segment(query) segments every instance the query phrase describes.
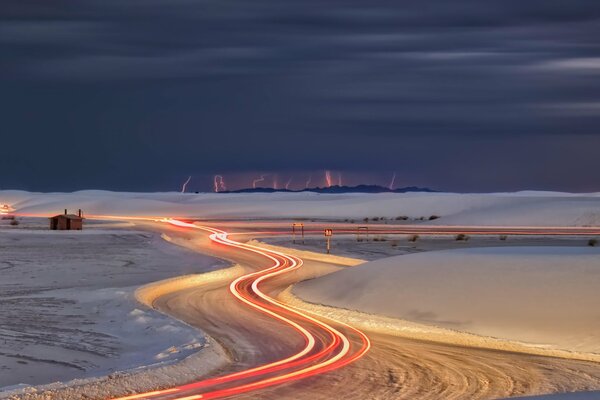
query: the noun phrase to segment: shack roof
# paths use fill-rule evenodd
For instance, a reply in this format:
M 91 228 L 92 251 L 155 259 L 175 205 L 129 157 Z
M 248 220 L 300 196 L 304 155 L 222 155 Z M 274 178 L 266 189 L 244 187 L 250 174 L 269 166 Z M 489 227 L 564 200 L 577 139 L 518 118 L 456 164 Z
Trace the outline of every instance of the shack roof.
M 83 218 L 77 215 L 73 214 L 59 214 L 49 218 L 52 219 L 59 218 L 74 219 L 83 219 Z

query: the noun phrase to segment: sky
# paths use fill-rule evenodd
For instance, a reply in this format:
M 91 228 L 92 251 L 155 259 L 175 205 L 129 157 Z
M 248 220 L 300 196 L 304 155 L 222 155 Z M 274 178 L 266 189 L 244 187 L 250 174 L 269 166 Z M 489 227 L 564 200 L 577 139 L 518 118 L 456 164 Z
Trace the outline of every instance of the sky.
M 430 0 L 425 2 L 378 0 L 4 0 L 0 12 L 0 189 L 59 191 L 94 189 L 137 191 L 179 190 L 188 176 L 192 176 L 187 190 L 212 191 L 214 174 L 222 175 L 229 188 L 249 187 L 263 173 L 282 186 L 291 178 L 290 188 L 303 188 L 310 176 L 318 187 L 325 184 L 325 169 L 342 175 L 344 184 L 370 183 L 388 185 L 395 172 L 395 186 L 424 186 L 443 191 L 474 192 L 525 190 L 600 191 L 600 2 L 576 0 Z

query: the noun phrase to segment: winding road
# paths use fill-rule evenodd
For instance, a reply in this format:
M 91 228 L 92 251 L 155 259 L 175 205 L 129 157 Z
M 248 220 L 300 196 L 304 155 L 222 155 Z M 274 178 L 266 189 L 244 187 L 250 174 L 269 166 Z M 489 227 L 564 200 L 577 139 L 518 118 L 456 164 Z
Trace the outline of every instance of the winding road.
M 278 252 L 263 249 L 229 239 L 225 231 L 172 219 L 168 223 L 179 228 L 200 230 L 209 234 L 210 240 L 237 252 L 246 253 L 245 265 L 258 265 L 257 270 L 248 273 L 234 280 L 229 286 L 230 293 L 243 305 L 265 317 L 285 326 L 290 333 L 302 339 L 302 347 L 293 342 L 286 350 L 274 343 L 272 356 L 267 352 L 263 355 L 265 363 L 242 370 L 168 389 L 120 397 L 114 400 L 153 399 L 157 398 L 185 400 L 222 398 L 269 387 L 318 375 L 340 368 L 357 360 L 366 354 L 370 346 L 369 338 L 361 332 L 341 322 L 327 323 L 286 305 L 264 293 L 262 288 L 278 277 L 299 269 L 303 263 L 301 259 Z M 291 353 L 282 358 L 277 358 L 276 353 Z M 168 298 L 161 301 L 167 302 L 164 308 L 169 309 Z M 281 330 L 282 326 L 272 327 L 277 331 Z
M 293 283 L 336 270 L 337 266 L 315 261 L 304 261 L 296 257 L 235 241 L 224 231 L 178 220 L 169 220 L 170 234 L 210 238 L 199 242 L 198 250 L 233 261 L 245 267 L 248 272 L 228 284 L 212 284 L 168 294 L 159 298 L 154 304 L 155 308 L 202 329 L 229 351 L 232 362 L 212 377 L 182 386 L 121 397 L 117 400 L 150 399 L 176 399 L 183 400 L 225 398 L 298 399 L 325 399 L 355 397 L 370 399 L 416 398 L 435 399 L 499 398 L 518 395 L 594 389 L 600 388 L 600 366 L 596 363 L 465 347 L 400 338 L 375 332 L 364 333 L 335 321 L 325 322 L 277 301 L 276 295 Z
M 278 295 L 295 283 L 339 270 L 342 266 L 322 261 L 304 260 L 292 255 L 255 246 L 231 238 L 250 238 L 290 233 L 288 221 L 221 221 L 217 224 L 232 232 L 181 220 L 141 217 L 136 218 L 96 216 L 103 219 L 132 221 L 138 228 L 166 234 L 200 252 L 231 261 L 239 266 L 240 275 L 232 281 L 216 280 L 191 287 L 179 288 L 157 297 L 151 305 L 158 310 L 202 330 L 223 348 L 229 361 L 206 376 L 200 375 L 181 386 L 165 387 L 156 374 L 157 382 L 139 387 L 158 388 L 143 393 L 127 382 L 136 379 L 136 375 L 108 378 L 101 381 L 53 390 L 27 393 L 14 398 L 30 400 L 67 399 L 157 400 L 238 399 L 293 400 L 359 399 L 494 399 L 522 395 L 600 389 L 600 363 L 453 345 L 405 338 L 382 333 L 374 327 L 362 332 L 342 323 L 317 317 L 278 301 Z M 591 236 L 600 234 L 599 228 L 543 228 L 388 226 L 370 226 L 370 233 L 441 235 L 459 234 L 486 235 L 548 235 Z M 356 234 L 356 227 L 350 224 L 312 223 L 306 233 L 322 234 L 322 226 L 333 227 L 336 235 Z

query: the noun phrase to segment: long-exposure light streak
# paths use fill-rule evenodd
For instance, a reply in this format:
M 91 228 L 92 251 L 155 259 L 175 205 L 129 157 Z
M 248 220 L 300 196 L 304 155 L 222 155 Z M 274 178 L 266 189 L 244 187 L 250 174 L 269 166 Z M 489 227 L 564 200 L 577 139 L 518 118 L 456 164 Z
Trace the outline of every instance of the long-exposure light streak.
M 227 232 L 214 228 L 202 226 L 178 220 L 166 219 L 165 222 L 178 227 L 198 229 L 208 232 L 210 239 L 214 242 L 260 255 L 273 262 L 270 267 L 243 275 L 231 282 L 228 288 L 234 297 L 247 306 L 292 327 L 303 337 L 305 345 L 301 350 L 290 356 L 273 362 L 242 371 L 173 388 L 118 398 L 118 400 L 127 400 L 141 398 L 163 398 L 183 400 L 190 399 L 211 399 L 243 393 L 304 378 L 336 369 L 356 360 L 366 353 L 370 347 L 369 339 L 361 332 L 344 324 L 338 323 L 358 338 L 359 346 L 353 352 L 350 339 L 338 329 L 295 308 L 287 306 L 261 291 L 260 284 L 270 279 L 299 268 L 304 264 L 301 259 L 281 252 L 265 249 L 229 239 Z M 231 387 L 198 392 L 201 389 L 231 382 Z M 322 331 L 326 336 L 319 335 L 319 340 L 310 330 Z M 315 352 L 317 340 L 322 348 Z M 249 378 L 257 379 L 248 383 Z

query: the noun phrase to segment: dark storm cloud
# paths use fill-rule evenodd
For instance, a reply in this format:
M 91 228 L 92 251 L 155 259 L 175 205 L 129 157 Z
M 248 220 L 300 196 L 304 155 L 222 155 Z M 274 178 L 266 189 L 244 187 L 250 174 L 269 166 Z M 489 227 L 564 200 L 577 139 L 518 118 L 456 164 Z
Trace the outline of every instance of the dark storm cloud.
M 184 0 L 8 0 L 0 10 L 0 78 L 2 139 L 12 147 L 0 159 L 3 174 L 0 187 L 59 190 L 93 187 L 139 190 L 171 189 L 186 175 L 206 176 L 199 188 L 209 189 L 209 174 L 249 170 L 294 171 L 321 169 L 364 170 L 387 176 L 391 170 L 402 170 L 403 183 L 425 185 L 448 190 L 507 190 L 525 188 L 600 190 L 589 172 L 600 169 L 600 159 L 590 150 L 600 145 L 600 44 L 600 4 L 596 1 L 454 1 L 402 2 L 394 1 Z

